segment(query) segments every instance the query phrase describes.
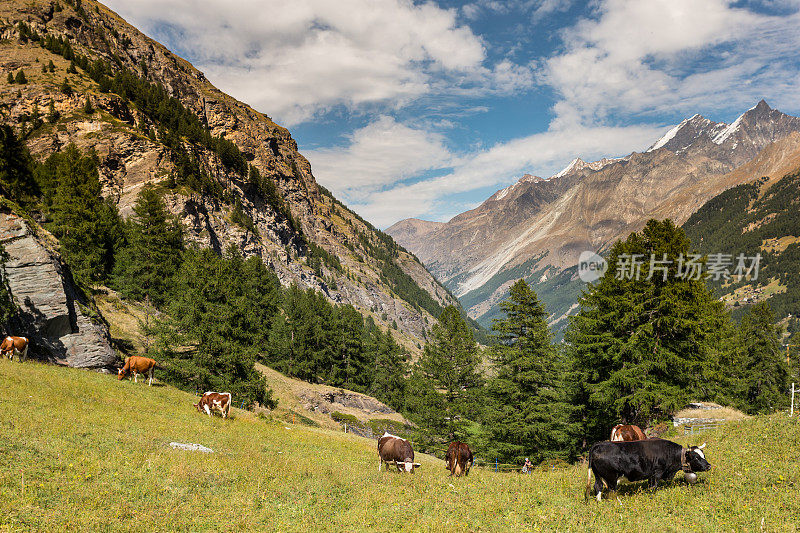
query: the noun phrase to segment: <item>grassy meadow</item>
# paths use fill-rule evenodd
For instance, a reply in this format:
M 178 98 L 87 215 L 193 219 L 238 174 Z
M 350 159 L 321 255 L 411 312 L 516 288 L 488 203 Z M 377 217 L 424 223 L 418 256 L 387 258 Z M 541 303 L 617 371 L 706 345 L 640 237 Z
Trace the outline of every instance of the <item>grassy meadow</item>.
M 169 387 L 117 382 L 116 376 L 0 359 L 0 387 L 4 391 L 0 411 L 0 531 L 243 531 L 370 531 L 403 530 L 448 531 L 556 530 L 663 531 L 797 531 L 800 527 L 800 421 L 780 415 L 731 422 L 722 430 L 692 437 L 691 443 L 708 442 L 707 457 L 715 467 L 690 488 L 681 477 L 653 492 L 638 484 L 623 483 L 619 491 L 601 503 L 583 501 L 586 468 L 574 467 L 528 475 L 499 474 L 475 468 L 468 478 L 449 479 L 440 460 L 419 456 L 423 466 L 414 476 L 378 471 L 374 442 L 339 432 L 259 418 L 233 408 L 231 420 L 210 419 L 191 408 L 197 398 Z M 213 454 L 172 450 L 168 442 L 200 443 L 215 450 Z

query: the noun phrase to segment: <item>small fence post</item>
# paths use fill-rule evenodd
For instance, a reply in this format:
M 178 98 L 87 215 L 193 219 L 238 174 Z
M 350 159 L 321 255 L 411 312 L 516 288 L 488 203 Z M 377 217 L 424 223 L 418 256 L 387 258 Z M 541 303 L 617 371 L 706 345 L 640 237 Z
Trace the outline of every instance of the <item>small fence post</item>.
M 495 464 L 495 471 L 498 472 L 498 460 L 496 457 Z
M 792 385 L 791 394 L 791 400 L 790 417 L 794 416 L 793 415 L 794 407 L 795 392 L 796 392 L 795 388 L 795 384 L 793 381 Z

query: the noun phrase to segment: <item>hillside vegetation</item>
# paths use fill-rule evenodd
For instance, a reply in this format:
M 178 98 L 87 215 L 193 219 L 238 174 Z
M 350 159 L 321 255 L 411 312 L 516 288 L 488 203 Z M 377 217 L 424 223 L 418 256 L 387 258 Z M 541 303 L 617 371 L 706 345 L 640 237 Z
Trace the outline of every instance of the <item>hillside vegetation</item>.
M 554 470 L 542 469 L 529 476 L 476 469 L 466 478 L 448 479 L 441 462 L 425 456 L 417 458 L 424 466 L 414 475 L 378 472 L 374 442 L 338 432 L 261 419 L 234 408 L 231 420 L 210 419 L 191 408 L 196 397 L 166 386 L 149 387 L 90 372 L 1 360 L 0 385 L 8 398 L 0 415 L 0 531 L 113 530 L 194 531 L 241 530 L 380 530 L 587 530 L 684 531 L 743 530 L 796 531 L 800 505 L 796 496 L 800 482 L 800 423 L 781 414 L 728 424 L 723 430 L 692 437 L 691 443 L 708 442 L 708 457 L 715 469 L 700 476 L 700 483 L 690 488 L 680 478 L 652 493 L 639 484 L 623 484 L 618 493 L 600 503 L 584 503 L 585 469 L 577 466 Z M 200 443 L 216 451 L 212 454 L 172 450 L 168 442 Z

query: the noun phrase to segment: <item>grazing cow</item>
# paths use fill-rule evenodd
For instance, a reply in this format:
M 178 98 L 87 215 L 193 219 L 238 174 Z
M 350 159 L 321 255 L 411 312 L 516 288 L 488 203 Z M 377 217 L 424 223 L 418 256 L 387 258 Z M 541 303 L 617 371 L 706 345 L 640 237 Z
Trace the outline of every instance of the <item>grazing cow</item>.
M 20 361 L 26 361 L 29 343 L 26 337 L 7 336 L 0 345 L 0 355 L 9 357 L 9 359 L 13 360 L 14 356 L 19 356 Z
M 149 378 L 148 385 L 151 386 L 152 384 L 154 369 L 156 366 L 156 361 L 150 358 L 138 356 L 131 356 L 127 358 L 126 357 L 124 366 L 118 372 L 118 381 L 132 374 L 135 383 L 138 383 L 138 374 L 147 375 Z
M 398 472 L 404 471 L 413 473 L 415 468 L 420 468 L 422 464 L 414 462 L 414 451 L 409 441 L 400 437 L 385 432 L 378 440 L 379 467 L 378 470 L 380 473 L 382 464 L 386 463 L 388 471 L 389 465 L 396 465 Z
M 636 425 L 629 425 L 617 424 L 612 430 L 610 440 L 614 442 L 644 440 L 648 438 L 643 431 Z
M 473 455 L 469 446 L 465 443 L 456 441 L 450 444 L 445 457 L 446 467 L 450 472 L 450 476 L 454 476 L 458 477 L 462 475 L 467 475 L 473 463 Z
M 624 476 L 630 482 L 648 479 L 651 488 L 657 487 L 659 480 L 670 480 L 680 469 L 687 473 L 707 471 L 712 467 L 706 460 L 702 449 L 706 445 L 684 448 L 675 442 L 659 439 L 648 439 L 629 442 L 599 442 L 590 448 L 587 471 L 586 499 L 588 497 L 591 474 L 595 474 L 595 481 L 592 493 L 600 502 L 604 483 L 612 490 L 616 490 L 618 480 Z
M 218 410 L 224 419 L 228 417 L 232 402 L 232 397 L 231 393 L 227 392 L 218 393 L 218 392 L 209 391 L 204 393 L 198 403 L 193 405 L 195 406 L 199 412 L 205 412 L 210 417 L 214 409 Z

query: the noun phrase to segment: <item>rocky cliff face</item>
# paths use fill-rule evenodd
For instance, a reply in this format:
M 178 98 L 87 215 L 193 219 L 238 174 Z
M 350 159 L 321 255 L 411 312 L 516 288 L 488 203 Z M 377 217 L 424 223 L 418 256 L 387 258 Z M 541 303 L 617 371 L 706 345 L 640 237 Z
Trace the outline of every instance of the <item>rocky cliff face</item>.
M 459 215 L 443 225 L 431 226 L 417 220 L 412 226 L 425 231 L 409 231 L 409 221 L 403 221 L 386 230 L 415 255 L 460 298 L 471 316 L 486 324 L 496 311 L 495 304 L 505 296 L 510 282 L 521 277 L 527 278 L 542 291 L 552 292 L 545 298 L 555 321 L 574 304 L 573 294 L 562 296 L 564 284 L 576 278 L 574 267 L 583 250 L 603 250 L 616 240 L 642 228 L 650 217 L 673 218 L 679 225 L 708 200 L 728 188 L 786 168 L 774 152 L 793 153 L 799 141 L 800 119 L 781 113 L 761 101 L 731 124 L 716 123 L 697 115 L 676 126 L 644 153 L 633 153 L 627 157 L 588 163 L 576 159 L 561 172 L 546 180 L 528 175 L 516 183 L 496 193 L 477 208 Z
M 274 269 L 284 284 L 294 283 L 322 291 L 334 302 L 349 303 L 387 327 L 396 320 L 399 340 L 412 348 L 434 320 L 428 312 L 397 295 L 381 275 L 382 261 L 372 253 L 386 238 L 318 187 L 308 162 L 299 152 L 289 132 L 268 117 L 212 87 L 201 72 L 131 26 L 99 2 L 83 0 L 80 11 L 68 3 L 13 1 L 0 3 L 0 71 L 24 69 L 29 81 L 25 86 L 0 83 L 0 103 L 6 110 L 1 119 L 17 127 L 37 113 L 46 114 L 51 102 L 61 118 L 51 124 L 47 122 L 29 133 L 28 145 L 34 155 L 42 158 L 70 143 L 98 152 L 107 195 L 117 201 L 122 215 L 129 215 L 137 194 L 145 183 L 166 181 L 176 169 L 169 150 L 153 133 L 158 127 L 148 112 L 115 94 L 102 91 L 85 71 L 67 72 L 71 62 L 48 51 L 20 31 L 20 21 L 43 39 L 48 36 L 66 39 L 76 52 L 105 62 L 162 86 L 197 116 L 210 133 L 234 142 L 251 166 L 275 184 L 278 193 L 299 225 L 299 230 L 240 175 L 225 167 L 217 154 L 197 146 L 191 148 L 204 172 L 223 187 L 225 200 L 179 188 L 167 196 L 169 207 L 184 223 L 190 241 L 219 250 L 235 245 L 246 256 L 257 255 Z M 394 261 L 442 306 L 458 302 L 410 255 L 401 250 Z M 323 264 L 321 277 L 309 266 L 310 241 L 341 261 L 341 271 Z M 257 234 L 230 221 L 234 203 L 239 202 L 245 215 L 253 220 Z M 73 88 L 73 95 L 64 94 L 59 87 L 65 78 Z M 54 62 L 55 72 L 41 72 L 49 60 Z M 90 100 L 93 110 L 86 113 L 86 99 Z
M 18 318 L 11 324 L 15 334 L 29 337 L 31 341 L 29 356 L 78 368 L 107 369 L 117 364 L 117 358 L 109 343 L 108 331 L 104 323 L 91 319 L 89 303 L 75 287 L 58 254 L 53 251 L 54 240 L 39 228 L 35 232 L 29 223 L 17 215 L 0 212 L 0 241 L 9 255 L 5 272 L 7 282 L 14 300 L 20 311 Z

